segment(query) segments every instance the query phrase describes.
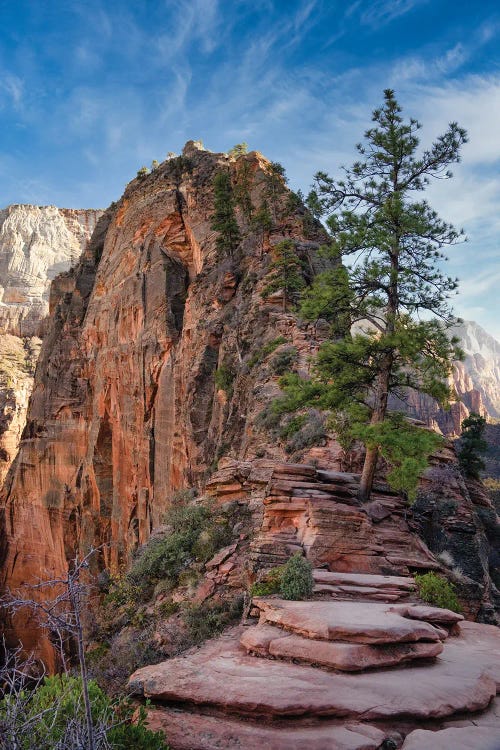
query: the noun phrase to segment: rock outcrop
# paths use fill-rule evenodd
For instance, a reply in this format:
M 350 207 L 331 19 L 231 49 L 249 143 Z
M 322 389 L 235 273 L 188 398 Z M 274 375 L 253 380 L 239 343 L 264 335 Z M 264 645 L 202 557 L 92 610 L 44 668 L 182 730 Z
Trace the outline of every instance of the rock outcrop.
M 257 748 L 260 744 L 280 750 L 299 746 L 298 740 L 307 742 L 308 747 L 361 749 L 389 747 L 433 747 L 434 731 L 439 743 L 450 731 L 447 722 L 471 713 L 484 719 L 482 731 L 475 734 L 480 747 L 493 749 L 499 736 L 500 722 L 491 703 L 500 687 L 500 631 L 495 627 L 464 622 L 461 616 L 449 611 L 415 604 L 372 603 L 363 592 L 374 588 L 398 591 L 406 597 L 412 590 L 413 580 L 351 575 L 359 590 L 356 601 L 283 601 L 275 597 L 253 599 L 260 622 L 236 628 L 196 650 L 163 663 L 137 670 L 130 679 L 131 689 L 157 704 L 149 716 L 152 727 L 163 728 L 173 749 Z M 457 738 L 456 748 L 464 747 L 474 725 L 466 721 L 462 735 L 458 729 L 450 733 Z M 420 731 L 425 731 L 428 744 L 421 744 Z M 317 569 L 315 579 L 324 573 Z
M 47 325 L 46 318 L 49 311 L 49 293 L 51 281 L 60 273 L 67 270 L 77 262 L 94 229 L 101 211 L 62 209 L 51 206 L 12 205 L 0 211 L 0 488 L 15 455 L 25 423 L 27 406 L 33 386 L 33 376 L 43 334 Z

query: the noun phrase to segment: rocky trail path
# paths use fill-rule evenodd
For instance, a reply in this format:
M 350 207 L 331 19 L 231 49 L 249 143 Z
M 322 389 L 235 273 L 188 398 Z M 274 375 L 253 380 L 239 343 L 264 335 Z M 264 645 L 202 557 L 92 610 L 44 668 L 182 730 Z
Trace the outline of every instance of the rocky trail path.
M 463 620 L 462 615 L 418 603 L 412 577 L 330 572 L 316 568 L 313 601 L 287 601 L 274 597 L 257 597 L 248 623 L 227 631 L 222 636 L 163 663 L 138 669 L 129 681 L 134 693 L 152 699 L 151 726 L 165 729 L 172 750 L 263 750 L 374 750 L 378 748 L 410 750 L 500 750 L 500 707 L 496 694 L 500 687 L 500 629 Z

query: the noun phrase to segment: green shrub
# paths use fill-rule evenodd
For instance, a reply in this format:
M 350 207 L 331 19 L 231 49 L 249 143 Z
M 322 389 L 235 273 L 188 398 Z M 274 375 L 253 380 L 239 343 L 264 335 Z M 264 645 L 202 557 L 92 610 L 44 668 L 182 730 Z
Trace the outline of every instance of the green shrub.
M 260 363 L 268 356 L 274 352 L 280 345 L 287 343 L 287 340 L 283 336 L 279 336 L 271 341 L 264 345 L 256 351 L 248 361 L 248 366 L 251 368 Z
M 143 548 L 127 576 L 128 580 L 133 584 L 147 587 L 162 579 L 169 579 L 173 585 L 177 584 L 181 573 L 189 564 L 196 561 L 202 563 L 210 559 L 217 550 L 232 540 L 231 529 L 227 520 L 222 513 L 214 514 L 208 505 L 191 505 L 173 506 L 166 514 L 165 521 L 171 529 L 163 536 L 154 538 Z
M 283 598 L 289 600 L 303 600 L 312 597 L 314 583 L 313 579 L 311 562 L 307 561 L 299 552 L 289 559 L 284 568 L 281 579 L 280 592 Z
M 137 177 L 141 177 L 140 178 L 144 177 L 149 174 L 149 170 L 146 166 L 142 166 L 137 172 Z
M 31 693 L 27 689 L 22 695 L 16 715 L 19 726 L 16 735 L 16 747 L 20 750 L 54 750 L 54 748 L 69 748 L 75 736 L 75 727 L 80 727 L 79 736 L 85 736 L 85 717 L 81 679 L 67 675 L 46 677 L 43 684 Z M 94 680 L 90 680 L 88 685 L 93 725 L 97 731 L 105 733 L 107 742 L 105 746 L 113 750 L 168 750 L 162 733 L 148 730 L 146 726 L 146 712 L 143 706 L 137 713 L 134 706 L 125 701 L 114 703 L 101 689 Z M 0 703 L 0 726 L 7 715 L 12 716 L 12 704 L 13 696 L 6 695 Z M 99 747 L 105 747 L 100 740 Z
M 233 384 L 236 374 L 232 368 L 232 367 L 226 364 L 222 364 L 220 368 L 215 371 L 215 383 L 218 389 L 223 390 L 230 396 L 233 390 Z
M 188 628 L 190 639 L 194 644 L 198 644 L 220 633 L 229 625 L 238 621 L 241 617 L 243 605 L 243 598 L 239 596 L 229 601 L 224 601 L 219 603 L 207 602 L 189 605 L 184 611 L 183 618 Z
M 285 566 L 278 566 L 271 569 L 264 575 L 260 581 L 253 583 L 250 589 L 250 596 L 266 596 L 281 592 L 280 591 L 282 578 Z
M 326 439 L 327 435 L 325 424 L 325 417 L 319 411 L 311 409 L 304 417 L 302 423 L 299 418 L 294 424 L 293 417 L 287 425 L 292 425 L 287 434 L 288 440 L 285 449 L 287 453 L 292 453 L 303 450 L 309 447 L 320 444 Z
M 421 575 L 415 575 L 415 580 L 419 597 L 426 603 L 451 610 L 458 613 L 462 611 L 453 586 L 446 578 L 431 572 Z
M 273 373 L 280 376 L 293 369 L 293 367 L 296 363 L 298 358 L 298 352 L 296 347 L 291 346 L 283 349 L 275 354 L 270 363 Z

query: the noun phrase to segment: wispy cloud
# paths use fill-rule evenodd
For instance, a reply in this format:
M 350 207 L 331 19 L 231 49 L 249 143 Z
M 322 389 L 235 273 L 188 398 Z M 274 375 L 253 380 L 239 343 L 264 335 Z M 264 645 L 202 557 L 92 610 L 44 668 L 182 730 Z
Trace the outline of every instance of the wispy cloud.
M 361 23 L 376 28 L 389 23 L 401 16 L 402 16 L 429 1 L 427 0 L 373 0 L 367 4 L 370 6 L 362 12 L 360 17 Z

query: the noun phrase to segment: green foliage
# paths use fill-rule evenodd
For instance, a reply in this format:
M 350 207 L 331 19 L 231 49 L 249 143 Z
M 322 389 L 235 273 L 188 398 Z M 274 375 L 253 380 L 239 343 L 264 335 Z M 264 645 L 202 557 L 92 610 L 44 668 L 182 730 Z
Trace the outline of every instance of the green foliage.
M 236 622 L 241 618 L 243 606 L 243 598 L 239 596 L 231 600 L 227 601 L 196 604 L 192 604 L 185 609 L 183 613 L 183 618 L 188 628 L 190 638 L 193 643 L 198 644 L 222 632 L 227 626 Z
M 151 165 L 151 171 L 155 171 L 159 166 L 159 161 L 155 159 L 153 159 Z
M 387 479 L 393 490 L 406 492 L 411 503 L 415 500 L 419 478 L 428 466 L 428 456 L 440 447 L 443 443 L 443 438 L 435 432 L 413 425 L 400 413 L 387 413 L 385 419 L 381 422 L 370 424 L 359 423 L 354 429 L 354 435 L 359 439 L 369 448 L 378 448 L 382 456 L 387 460 L 391 467 L 387 475 Z
M 281 345 L 288 342 L 283 336 L 279 336 L 264 345 L 260 348 L 252 355 L 248 361 L 248 365 L 251 369 L 256 365 L 261 363 L 264 360 L 271 354 Z
M 251 165 L 247 160 L 243 160 L 238 169 L 236 177 L 236 184 L 234 190 L 234 198 L 235 204 L 239 206 L 247 221 L 251 222 L 254 209 L 250 193 L 253 176 Z
M 279 593 L 281 589 L 281 585 L 282 577 L 285 569 L 285 565 L 275 567 L 266 572 L 264 576 L 259 580 L 253 583 L 250 589 L 250 594 L 252 597 L 257 596 L 267 596 Z
M 300 306 L 300 316 L 306 320 L 315 321 L 321 319 L 326 320 L 330 325 L 331 336 L 345 336 L 349 334 L 352 323 L 359 315 L 361 311 L 354 309 L 354 295 L 349 283 L 348 269 L 340 265 L 335 268 L 321 273 L 315 276 L 312 283 L 302 294 Z
M 233 385 L 236 374 L 231 366 L 227 364 L 223 363 L 215 372 L 215 383 L 218 389 L 223 390 L 230 396 L 231 396 L 233 389 Z
M 292 240 L 284 240 L 274 247 L 275 260 L 271 263 L 269 274 L 269 280 L 262 292 L 262 296 L 265 300 L 274 293 L 281 290 L 283 293 L 283 307 L 286 311 L 286 301 L 297 302 L 300 295 L 305 286 L 305 282 L 303 272 L 303 264 L 297 253 L 295 245 Z
M 284 193 L 287 180 L 285 168 L 279 162 L 271 162 L 268 168 L 264 175 L 264 198 L 270 205 L 274 219 L 276 220 L 279 206 L 279 198 Z
M 233 158 L 237 159 L 239 157 L 248 153 L 248 145 L 245 141 L 234 146 L 228 151 L 228 155 Z
M 445 578 L 432 572 L 421 575 L 415 575 L 415 580 L 419 597 L 425 602 L 431 605 L 448 609 L 458 613 L 462 612 L 453 585 Z
M 31 693 L 27 690 L 25 696 L 25 710 L 19 713 L 19 732 L 16 738 L 18 750 L 52 750 L 57 747 L 68 747 L 69 736 L 68 729 L 77 722 L 84 727 L 85 719 L 81 679 L 67 675 L 46 677 L 43 684 Z M 88 684 L 93 724 L 100 731 L 104 731 L 110 750 L 167 750 L 162 732 L 153 732 L 146 727 L 146 713 L 144 707 L 137 712 L 134 706 L 125 701 L 114 704 L 92 679 Z M 11 698 L 7 694 L 0 702 L 0 725 L 8 703 Z M 30 729 L 28 734 L 22 728 L 30 721 Z
M 137 172 L 137 177 L 142 178 L 140 177 L 144 177 L 149 174 L 149 170 L 146 166 L 142 166 Z
M 277 375 L 282 375 L 293 368 L 298 359 L 298 352 L 296 347 L 291 346 L 284 348 L 275 354 L 270 363 L 273 373 Z
M 229 172 L 224 170 L 217 173 L 213 181 L 214 197 L 214 213 L 212 216 L 211 228 L 219 233 L 216 242 L 217 248 L 221 256 L 232 255 L 239 243 L 241 238 L 239 229 L 234 210 L 234 199 L 230 176 Z
M 307 390 L 314 403 L 342 413 L 342 420 L 349 432 L 349 423 L 384 423 L 389 394 L 404 399 L 409 389 L 425 393 L 446 405 L 450 395 L 447 381 L 452 361 L 462 356 L 455 339 L 448 340 L 446 330 L 454 321 L 447 299 L 456 288 L 457 281 L 442 274 L 438 265 L 445 258 L 439 250 L 460 240 L 462 234 L 440 219 L 427 202 L 413 196 L 425 189 L 431 178 L 450 177 L 449 165 L 460 160 L 460 148 L 466 141 L 466 132 L 455 123 L 426 150 L 418 154 L 420 124 L 415 120 L 404 121 L 393 91 L 385 90 L 383 106 L 373 112 L 373 126 L 366 131 L 363 143 L 357 146 L 360 157 L 338 181 L 321 171 L 315 177 L 315 187 L 307 200 L 314 217 L 326 216 L 332 239 L 326 253 L 345 264 L 319 276 L 303 298 L 302 313 L 307 319 L 327 318 L 331 326 L 331 340 L 320 348 L 313 377 L 314 385 Z M 377 461 L 379 443 L 371 425 L 365 436 L 375 448 L 367 451 L 359 495 L 365 500 L 369 495 Z M 370 331 L 351 337 L 351 323 L 362 320 L 370 322 Z M 387 430 L 396 423 L 390 420 L 381 429 L 380 440 L 387 444 Z M 402 487 L 401 468 L 396 467 L 395 484 Z M 419 320 L 422 310 L 436 316 L 430 320 Z M 304 405 L 305 389 L 299 399 L 296 381 L 294 398 Z M 348 267 L 344 260 L 351 256 L 355 261 Z M 345 341 L 335 341 L 338 335 L 344 335 Z M 360 436 L 359 424 L 354 430 Z
M 273 224 L 272 218 L 267 200 L 263 200 L 260 205 L 253 217 L 252 222 L 253 227 L 262 231 L 263 235 L 267 232 L 271 231 Z
M 168 532 L 160 537 L 153 537 L 140 552 L 127 576 L 127 581 L 136 586 L 145 594 L 150 593 L 151 586 L 160 580 L 169 580 L 173 589 L 178 583 L 181 572 L 190 564 L 194 562 L 203 563 L 209 560 L 217 550 L 232 540 L 231 519 L 223 510 L 213 510 L 208 505 L 180 504 L 171 508 L 166 514 L 165 521 L 169 528 Z
M 283 598 L 289 600 L 303 600 L 312 597 L 314 583 L 313 579 L 311 563 L 303 557 L 300 553 L 296 553 L 293 557 L 290 558 L 284 567 L 283 573 L 281 577 L 280 592 Z
M 486 452 L 488 445 L 483 436 L 486 425 L 486 419 L 476 413 L 473 412 L 461 422 L 462 432 L 459 442 L 459 451 L 458 455 L 460 467 L 465 475 L 470 478 L 479 479 L 480 471 L 485 468 L 485 464 L 480 455 Z

